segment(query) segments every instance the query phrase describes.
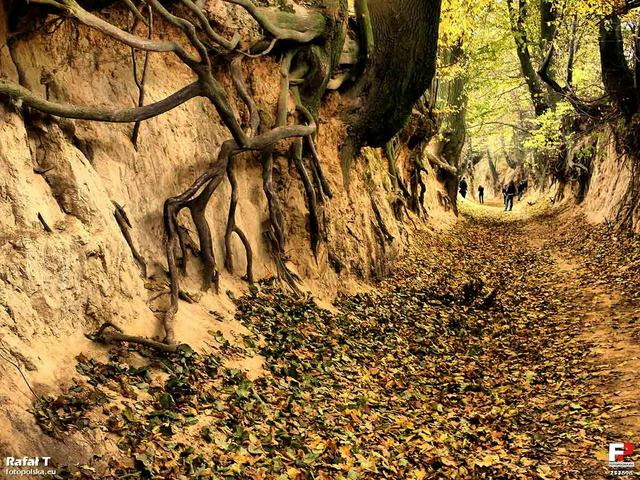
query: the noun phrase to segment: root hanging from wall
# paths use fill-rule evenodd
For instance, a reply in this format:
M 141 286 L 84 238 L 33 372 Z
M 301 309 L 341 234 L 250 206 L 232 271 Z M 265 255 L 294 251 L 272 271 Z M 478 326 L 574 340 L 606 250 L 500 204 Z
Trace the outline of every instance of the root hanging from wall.
M 253 270 L 253 255 L 252 248 L 246 235 L 236 223 L 236 213 L 238 201 L 238 185 L 234 170 L 234 161 L 232 157 L 229 162 L 227 168 L 227 177 L 231 186 L 231 197 L 228 216 L 227 226 L 225 236 L 225 267 L 230 273 L 234 273 L 234 269 L 231 251 L 231 238 L 234 233 L 239 237 L 244 246 L 246 255 L 246 279 L 251 285 L 254 281 Z
M 147 267 L 144 258 L 140 255 L 135 246 L 129 230 L 132 229 L 131 223 L 124 209 L 124 207 L 115 202 L 112 202 L 115 207 L 114 215 L 117 223 L 130 249 L 132 254 L 142 271 L 144 277 L 146 278 L 147 274 Z

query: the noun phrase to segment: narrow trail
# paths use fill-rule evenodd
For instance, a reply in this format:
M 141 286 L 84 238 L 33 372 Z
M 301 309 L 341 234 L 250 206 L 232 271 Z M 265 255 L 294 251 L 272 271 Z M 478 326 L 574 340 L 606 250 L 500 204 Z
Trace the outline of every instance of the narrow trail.
M 584 464 L 572 472 L 572 466 L 577 467 L 575 449 L 560 448 L 554 453 L 555 461 L 563 466 L 555 470 L 568 478 L 607 478 L 607 447 L 609 442 L 629 442 L 637 444 L 640 439 L 640 397 L 638 393 L 638 373 L 640 366 L 640 247 L 637 239 L 628 244 L 604 228 L 588 225 L 584 220 L 566 215 L 523 214 L 521 205 L 512 212 L 504 212 L 500 203 L 496 201 L 486 206 L 472 206 L 463 209 L 467 216 L 460 228 L 460 235 L 471 239 L 481 246 L 490 270 L 497 273 L 503 269 L 507 273 L 502 275 L 504 290 L 514 292 L 511 308 L 525 316 L 538 311 L 544 315 L 538 317 L 543 328 L 535 333 L 549 336 L 543 343 L 554 345 L 569 358 L 584 359 L 572 368 L 581 390 L 572 409 L 581 410 L 587 405 L 592 408 L 594 430 L 601 434 L 591 438 L 581 438 L 591 458 L 585 455 Z M 510 262 L 516 259 L 523 259 L 512 276 Z M 557 368 L 560 376 L 566 372 L 564 362 L 558 361 Z M 538 362 L 531 365 L 533 369 L 541 367 Z M 592 462 L 594 458 L 600 460 L 601 466 Z M 566 344 L 557 346 L 558 339 Z
M 108 363 L 79 357 L 78 371 L 88 380 L 75 385 L 64 397 L 45 400 L 35 409 L 41 427 L 52 434 L 102 428 L 124 454 L 109 461 L 108 474 L 82 470 L 82 478 L 119 478 L 131 474 L 144 478 L 306 479 L 605 479 L 608 473 L 606 454 L 609 442 L 637 442 L 640 434 L 636 373 L 639 365 L 640 243 L 619 241 L 612 234 L 557 211 L 552 215 L 541 205 L 504 214 L 499 207 L 463 202 L 461 222 L 451 231 L 420 234 L 393 276 L 368 293 L 340 296 L 331 311 L 319 307 L 310 297 L 295 300 L 267 281 L 237 301 L 237 318 L 254 333 L 232 343 L 215 333 L 220 348 L 206 355 L 183 349 L 170 358 L 154 358 L 152 351 L 114 347 Z M 266 375 L 251 382 L 242 371 L 227 367 L 228 361 L 258 354 L 264 356 Z M 148 364 L 140 368 L 140 353 Z

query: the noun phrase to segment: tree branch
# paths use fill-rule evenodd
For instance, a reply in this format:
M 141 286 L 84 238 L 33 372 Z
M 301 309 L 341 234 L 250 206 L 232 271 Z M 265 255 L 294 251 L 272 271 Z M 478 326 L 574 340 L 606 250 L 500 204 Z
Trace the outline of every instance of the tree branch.
M 224 0 L 230 3 L 240 5 L 269 33 L 280 40 L 292 40 L 301 43 L 308 43 L 324 34 L 326 26 L 326 21 L 324 17 L 321 13 L 315 11 L 309 10 L 302 12 L 289 13 L 275 8 L 261 7 L 257 6 L 250 0 Z
M 195 14 L 199 21 L 202 28 L 209 37 L 215 42 L 231 51 L 235 49 L 239 43 L 240 37 L 237 33 L 231 40 L 227 40 L 223 37 L 215 32 L 211 26 L 210 22 L 204 14 L 201 8 L 196 5 L 195 3 L 190 0 L 182 0 L 182 3 L 191 11 Z
M 596 104 L 590 104 L 577 98 L 567 85 L 567 87 L 562 87 L 553 79 L 549 73 L 549 68 L 555 50 L 552 44 L 538 72 L 539 77 L 557 93 L 567 100 L 579 113 L 583 113 L 592 117 L 600 117 L 603 113 L 603 106 Z
M 173 109 L 195 97 L 202 96 L 204 92 L 200 82 L 195 82 L 160 101 L 142 107 L 126 108 L 119 109 L 83 106 L 79 106 L 61 103 L 50 102 L 34 94 L 29 90 L 8 80 L 0 79 L 0 98 L 7 98 L 13 101 L 52 115 L 67 118 L 116 123 L 130 123 L 148 119 L 159 115 Z
M 442 160 L 432 153 L 426 148 L 424 150 L 426 155 L 429 162 L 446 171 L 454 175 L 458 175 L 458 169 L 450 165 Z

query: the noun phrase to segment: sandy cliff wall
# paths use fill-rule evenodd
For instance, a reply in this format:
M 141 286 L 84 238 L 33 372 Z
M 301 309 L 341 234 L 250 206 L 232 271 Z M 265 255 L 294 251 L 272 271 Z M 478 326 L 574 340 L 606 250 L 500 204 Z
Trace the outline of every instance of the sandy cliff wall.
M 622 206 L 628 199 L 627 194 L 632 175 L 632 164 L 629 158 L 618 151 L 612 133 L 607 129 L 598 134 L 595 139 L 595 153 L 592 164 L 592 172 L 587 191 L 583 204 L 586 214 L 591 221 L 598 222 L 615 222 Z M 640 218 L 635 218 L 635 230 L 640 233 Z
M 66 458 L 66 463 L 85 456 L 103 439 L 84 437 L 62 443 L 41 434 L 27 410 L 33 399 L 20 370 L 38 395 L 57 391 L 73 377 L 74 356 L 83 351 L 98 356 L 102 350 L 83 336 L 109 320 L 133 334 L 161 335 L 159 316 L 168 305 L 168 296 L 159 294 L 166 283 L 161 209 L 165 198 L 181 193 L 213 160 L 222 141 L 228 137 L 211 105 L 203 100 L 193 100 L 179 108 L 143 123 L 137 151 L 128 139 L 133 126 L 64 121 L 25 112 L 19 106 L 0 104 L 0 348 L 3 377 L 0 387 L 0 455 L 53 455 Z M 328 300 L 338 291 L 352 288 L 391 267 L 409 238 L 411 221 L 397 222 L 390 206 L 396 197 L 387 174 L 386 161 L 379 150 L 367 150 L 354 165 L 349 191 L 343 187 L 338 153 L 346 132 L 335 114 L 340 99 L 328 98 L 321 117 L 318 144 L 326 174 L 335 195 L 324 207 L 328 239 L 314 259 L 309 244 L 306 207 L 301 182 L 288 160 L 286 144 L 280 148 L 276 168 L 277 190 L 285 208 L 290 266 L 303 280 L 303 287 Z M 129 49 L 67 21 L 51 33 L 29 35 L 15 45 L 12 59 L 6 46 L 0 50 L 0 76 L 12 78 L 52 100 L 91 105 L 134 105 L 137 100 Z M 225 292 L 246 288 L 239 275 L 222 271 L 220 295 L 206 294 L 195 304 L 181 303 L 176 322 L 177 339 L 198 348 L 211 339 L 208 331 L 238 328 L 226 320 L 234 308 Z M 246 154 L 237 163 L 240 198 L 238 220 L 253 245 L 257 278 L 276 275 L 262 236 L 267 213 L 258 158 Z M 191 74 L 170 56 L 152 55 L 147 83 L 147 101 L 158 100 L 188 83 Z M 261 108 L 273 112 L 276 102 L 279 69 L 272 58 L 245 62 L 246 79 Z M 230 188 L 225 183 L 214 196 L 207 213 L 213 232 L 216 255 L 220 264 Z M 133 226 L 132 239 L 149 267 L 144 277 L 115 221 L 112 200 L 124 206 Z M 432 174 L 425 177 L 432 225 L 449 218 L 439 210 L 437 182 Z M 192 259 L 183 287 L 196 296 L 200 285 L 197 259 Z M 380 241 L 378 222 L 371 207 L 372 200 L 378 204 L 384 222 L 393 238 Z M 244 268 L 244 254 L 239 241 L 233 248 L 238 273 Z M 6 44 L 7 15 L 0 10 L 0 44 Z M 223 65 L 218 78 L 229 92 L 233 90 Z M 233 98 L 239 116 L 245 116 L 242 103 Z M 159 23 L 157 30 L 171 36 L 171 29 Z M 222 8 L 216 0 L 212 8 Z
M 630 193 L 633 176 L 633 166 L 632 159 L 623 153 L 617 144 L 616 139 L 611 127 L 604 125 L 591 134 L 580 139 L 572 148 L 570 152 L 570 161 L 585 165 L 588 170 L 581 167 L 574 169 L 574 180 L 564 184 L 552 184 L 552 197 L 563 198 L 565 202 L 573 204 L 577 201 L 579 206 L 579 210 L 585 214 L 588 220 L 594 223 L 605 223 L 619 227 L 622 214 L 634 199 Z M 632 230 L 640 234 L 640 218 L 638 208 L 631 217 Z M 558 196 L 557 189 L 563 189 L 562 193 Z

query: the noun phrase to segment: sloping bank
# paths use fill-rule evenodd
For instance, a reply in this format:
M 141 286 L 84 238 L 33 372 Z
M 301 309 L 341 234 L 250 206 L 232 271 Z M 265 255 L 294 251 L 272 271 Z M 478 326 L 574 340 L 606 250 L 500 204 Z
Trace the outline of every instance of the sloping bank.
M 163 339 L 161 316 L 170 307 L 163 235 L 163 202 L 180 193 L 211 164 L 228 135 L 210 101 L 194 99 L 160 116 L 142 123 L 136 148 L 131 141 L 132 125 L 63 120 L 22 108 L 21 102 L 0 102 L 0 342 L 4 376 L 0 391 L 0 453 L 10 455 L 51 455 L 59 462 L 87 461 L 103 439 L 84 434 L 62 442 L 43 434 L 28 409 L 36 396 L 60 393 L 77 373 L 74 359 L 79 353 L 106 361 L 107 351 L 84 336 L 109 321 L 130 334 Z M 344 185 L 340 155 L 348 139 L 340 93 L 329 93 L 322 102 L 316 143 L 326 179 L 334 195 L 317 207 L 323 229 L 316 256 L 310 246 L 308 198 L 290 154 L 291 141 L 277 146 L 274 158 L 274 186 L 284 210 L 287 269 L 299 278 L 299 289 L 313 291 L 318 298 L 330 299 L 338 292 L 359 290 L 365 282 L 386 276 L 411 239 L 413 224 L 449 225 L 451 218 L 440 206 L 440 186 L 428 164 L 413 177 L 415 190 L 424 185 L 423 207 L 410 212 L 397 187 L 397 178 L 389 176 L 388 160 L 380 149 L 366 148 L 352 163 L 348 190 Z M 68 21 L 44 25 L 0 51 L 0 76 L 52 101 L 86 105 L 135 105 L 139 92 L 132 75 L 131 49 L 77 23 Z M 189 236 L 195 238 L 195 225 L 184 215 L 186 266 L 181 278 L 180 307 L 175 320 L 175 338 L 199 351 L 216 340 L 209 331 L 242 332 L 242 326 L 232 320 L 236 307 L 224 292 L 243 292 L 249 287 L 242 277 L 247 265 L 242 243 L 236 235 L 231 240 L 234 274 L 220 266 L 219 292 L 200 293 L 202 270 L 197 242 L 188 243 Z M 246 153 L 235 169 L 238 186 L 237 222 L 253 247 L 253 273 L 256 280 L 276 277 L 278 270 L 263 234 L 270 212 L 263 189 L 261 156 Z M 277 56 L 244 61 L 242 74 L 263 118 L 275 118 L 281 79 Z M 187 84 L 193 73 L 171 55 L 150 55 L 145 87 L 147 102 L 156 101 Z M 226 179 L 212 198 L 206 213 L 214 241 L 213 251 L 221 265 L 231 189 Z M 212 0 L 206 10 L 225 33 L 230 20 L 242 36 L 260 39 L 260 30 L 243 8 Z M 227 63 L 216 66 L 215 77 L 230 93 L 232 108 L 245 123 L 250 122 L 242 100 L 233 87 Z M 401 144 L 396 153 L 397 170 L 408 179 L 412 171 L 413 153 Z M 0 6 L 0 41 L 4 45 L 15 27 L 4 2 Z M 127 25 L 129 19 L 123 6 L 113 6 L 101 13 L 114 24 Z M 176 28 L 156 18 L 155 30 L 166 39 L 180 38 Z M 137 260 L 122 232 L 128 232 Z M 140 69 L 144 54 L 137 53 Z

